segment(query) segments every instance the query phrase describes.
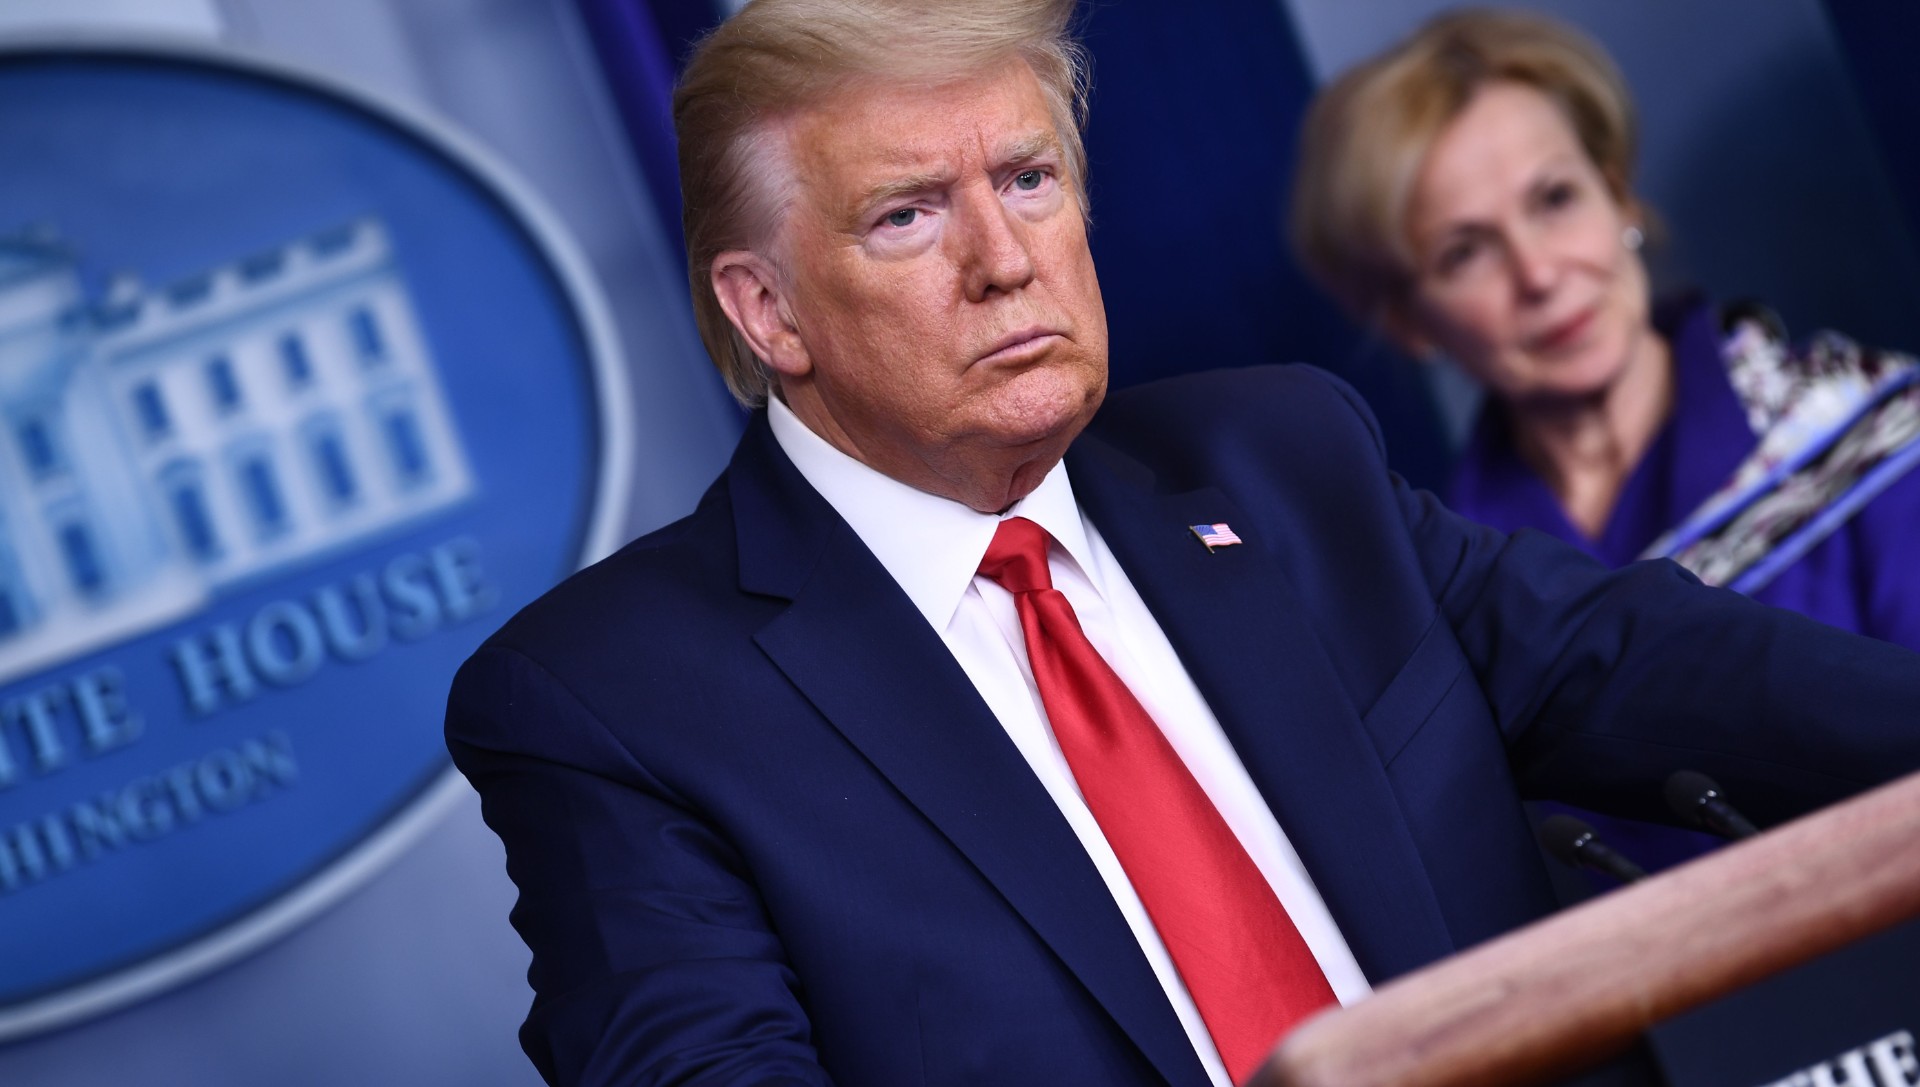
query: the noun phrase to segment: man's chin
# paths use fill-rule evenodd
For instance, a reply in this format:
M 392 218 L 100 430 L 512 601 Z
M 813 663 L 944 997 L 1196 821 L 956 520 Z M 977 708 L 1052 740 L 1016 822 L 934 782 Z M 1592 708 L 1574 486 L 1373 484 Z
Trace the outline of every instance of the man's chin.
M 1089 421 L 1103 399 L 1106 386 L 1103 374 L 1098 380 L 1090 380 L 1082 374 L 1023 374 L 1023 380 L 1013 383 L 998 396 L 989 428 L 1005 447 L 1038 446 L 1056 440 L 1063 449 Z
M 1090 420 L 1098 403 L 1098 398 L 1071 409 L 1066 407 L 1044 416 L 1027 416 L 994 428 L 986 444 L 995 445 L 1010 454 L 1024 454 L 1036 457 L 1060 457 Z

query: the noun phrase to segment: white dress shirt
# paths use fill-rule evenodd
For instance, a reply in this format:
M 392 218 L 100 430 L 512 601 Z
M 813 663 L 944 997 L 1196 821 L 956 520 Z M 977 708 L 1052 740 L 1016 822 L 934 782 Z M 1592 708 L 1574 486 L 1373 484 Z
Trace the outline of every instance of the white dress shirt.
M 1343 1005 L 1365 998 L 1371 989 L 1304 867 L 1161 629 L 1098 533 L 1077 507 L 1064 465 L 1057 465 L 1032 493 L 1001 515 L 985 514 L 894 480 L 839 451 L 806 427 L 783 403 L 772 398 L 768 410 L 775 439 L 803 476 L 850 525 L 939 634 L 1073 829 L 1123 914 L 1214 1084 L 1233 1087 L 1212 1039 L 1147 912 L 1081 795 L 1050 727 L 1034 681 L 1013 597 L 996 582 L 976 575 L 978 566 L 1002 518 L 1021 515 L 1037 523 L 1053 537 L 1048 560 L 1054 587 L 1066 596 L 1090 641 L 1149 713 L 1275 892 Z

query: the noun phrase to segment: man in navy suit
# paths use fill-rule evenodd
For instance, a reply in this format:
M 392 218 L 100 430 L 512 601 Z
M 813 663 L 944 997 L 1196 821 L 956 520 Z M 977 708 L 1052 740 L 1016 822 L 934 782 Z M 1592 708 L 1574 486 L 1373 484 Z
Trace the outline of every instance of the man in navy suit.
M 1106 324 L 1086 239 L 1085 169 L 1074 119 L 1081 82 L 1064 0 L 760 0 L 721 28 L 694 57 L 676 101 L 695 299 L 709 348 L 754 416 L 731 465 L 690 516 L 577 575 L 513 619 L 463 667 L 449 703 L 448 742 L 506 845 L 536 997 L 521 1040 L 551 1083 L 1228 1084 L 1296 1017 L 1550 911 L 1554 901 L 1519 803 L 1532 794 L 1648 817 L 1667 773 L 1683 766 L 1719 776 L 1762 818 L 1782 818 L 1920 763 L 1906 711 L 1920 696 L 1913 658 L 1698 585 L 1669 563 L 1608 572 L 1541 536 L 1505 537 L 1462 521 L 1389 475 L 1371 418 L 1344 386 L 1305 367 L 1205 374 L 1106 398 Z M 1206 200 L 1206 163 L 1195 163 L 1193 188 L 1168 200 Z

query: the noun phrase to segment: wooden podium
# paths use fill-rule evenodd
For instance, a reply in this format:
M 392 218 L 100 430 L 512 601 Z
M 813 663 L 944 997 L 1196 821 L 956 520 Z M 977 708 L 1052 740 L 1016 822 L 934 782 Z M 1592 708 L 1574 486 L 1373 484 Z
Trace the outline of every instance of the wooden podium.
M 1249 1087 L 1521 1087 L 1576 1073 L 1625 1051 L 1652 1025 L 1749 984 L 1920 915 L 1920 773 L 1531 925 L 1393 981 L 1354 1007 L 1327 1011 L 1290 1034 Z

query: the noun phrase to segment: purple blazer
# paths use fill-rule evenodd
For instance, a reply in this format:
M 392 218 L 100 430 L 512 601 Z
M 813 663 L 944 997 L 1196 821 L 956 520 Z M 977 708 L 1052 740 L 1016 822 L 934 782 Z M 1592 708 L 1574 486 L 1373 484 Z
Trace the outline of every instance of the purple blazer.
M 1719 314 L 1716 307 L 1696 295 L 1676 299 L 1657 308 L 1654 322 L 1672 346 L 1677 383 L 1675 412 L 1627 481 L 1611 519 L 1596 540 L 1573 525 L 1544 481 L 1518 457 L 1503 407 L 1490 400 L 1482 412 L 1451 480 L 1447 503 L 1457 512 L 1507 533 L 1526 528 L 1543 531 L 1617 568 L 1634 561 L 1655 539 L 1682 520 L 1724 482 L 1757 442 L 1721 362 Z M 1920 564 L 1912 556 L 1913 541 L 1920 540 L 1920 470 L 1901 478 L 1757 593 L 1760 602 L 1795 611 L 1839 628 L 1920 650 Z M 1702 834 L 1580 812 L 1592 820 L 1603 837 L 1650 870 L 1659 870 L 1712 849 L 1719 841 Z

